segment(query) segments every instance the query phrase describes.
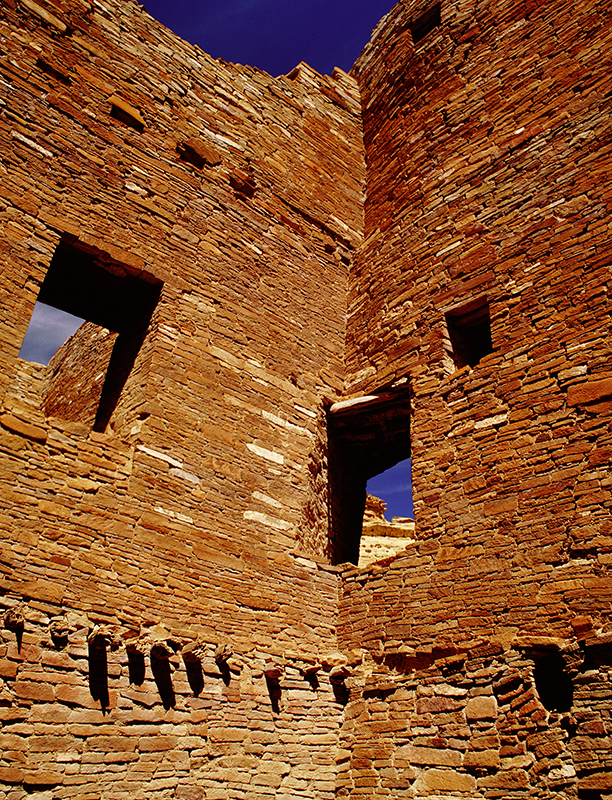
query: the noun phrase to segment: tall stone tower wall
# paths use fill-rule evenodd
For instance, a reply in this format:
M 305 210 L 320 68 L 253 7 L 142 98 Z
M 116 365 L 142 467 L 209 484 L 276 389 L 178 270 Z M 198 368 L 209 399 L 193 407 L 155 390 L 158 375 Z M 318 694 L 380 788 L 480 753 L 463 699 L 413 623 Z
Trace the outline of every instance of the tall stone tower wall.
M 164 29 L 133 1 L 7 0 L 0 9 L 0 183 L 0 405 L 0 601 L 7 613 L 0 643 L 0 798 L 19 786 L 45 797 L 179 797 L 332 796 L 341 707 L 334 694 L 329 674 L 339 658 L 335 631 L 338 573 L 327 565 L 326 478 L 323 401 L 332 402 L 342 393 L 348 261 L 362 231 L 363 160 L 358 93 L 353 79 L 340 71 L 324 79 L 304 64 L 279 80 L 254 69 L 217 62 Z M 47 371 L 17 358 L 36 297 L 89 321 Z
M 367 173 L 364 243 L 352 268 L 347 343 L 347 382 L 351 396 L 411 388 L 404 412 L 409 416 L 417 542 L 392 562 L 346 574 L 340 620 L 341 639 L 347 648 L 366 647 L 367 659 L 357 670 L 345 730 L 354 758 L 346 769 L 345 794 L 361 798 L 367 785 L 391 796 L 595 797 L 612 789 L 610 751 L 610 616 L 612 404 L 612 341 L 610 337 L 610 115 L 606 104 L 612 88 L 606 53 L 610 46 L 610 8 L 601 2 L 470 2 L 458 0 L 427 11 L 420 4 L 400 2 L 383 22 L 353 69 L 361 88 Z

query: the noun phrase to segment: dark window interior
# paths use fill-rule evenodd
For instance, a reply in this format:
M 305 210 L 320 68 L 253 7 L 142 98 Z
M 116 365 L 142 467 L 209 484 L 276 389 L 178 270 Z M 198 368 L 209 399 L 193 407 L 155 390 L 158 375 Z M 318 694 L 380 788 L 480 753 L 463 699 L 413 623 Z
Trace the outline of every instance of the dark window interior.
M 410 403 L 409 391 L 405 386 L 394 390 L 382 391 L 360 402 L 351 404 L 337 403 L 328 410 L 329 525 L 329 554 L 333 563 L 358 562 L 360 540 L 366 496 L 366 483 L 372 477 L 392 467 L 399 462 L 410 457 Z
M 85 249 L 78 242 L 65 239 L 58 245 L 40 290 L 38 301 L 79 317 L 118 334 L 114 343 L 95 418 L 94 430 L 101 431 L 105 430 L 143 342 L 155 307 L 159 299 L 162 283 L 150 276 L 138 275 L 101 252 L 89 248 Z
M 441 22 L 441 4 L 439 3 L 430 8 L 413 22 L 410 27 L 413 41 L 415 45 L 423 39 L 435 28 L 440 26 Z
M 486 355 L 493 352 L 491 333 L 489 305 L 486 298 L 481 298 L 459 308 L 446 313 L 446 320 L 454 364 L 458 369 L 467 365 L 473 367 Z
M 534 673 L 534 678 L 537 691 L 543 706 L 550 711 L 565 712 L 570 711 L 573 703 L 573 685 L 570 677 L 565 671 L 565 663 L 561 654 L 557 652 L 553 652 L 539 658 L 536 663 Z
M 132 116 L 126 111 L 117 105 L 113 104 L 110 113 L 111 117 L 120 121 L 140 133 L 142 133 L 144 129 L 144 125 L 139 120 Z

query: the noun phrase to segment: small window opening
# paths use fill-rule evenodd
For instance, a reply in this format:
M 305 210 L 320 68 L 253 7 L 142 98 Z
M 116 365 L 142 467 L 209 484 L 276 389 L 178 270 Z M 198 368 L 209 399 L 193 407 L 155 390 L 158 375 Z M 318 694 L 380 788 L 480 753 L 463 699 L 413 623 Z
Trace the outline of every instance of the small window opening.
M 133 107 L 115 95 L 110 98 L 111 106 L 110 116 L 141 134 L 144 130 L 144 121 L 138 109 Z
M 439 3 L 430 8 L 412 23 L 410 27 L 413 41 L 415 45 L 427 36 L 430 32 L 441 24 L 441 4 Z
M 542 704 L 548 711 L 569 712 L 573 703 L 573 685 L 570 677 L 565 671 L 565 663 L 561 653 L 554 652 L 545 655 L 537 660 L 534 671 L 534 679 L 536 688 Z
M 474 367 L 485 356 L 493 351 L 491 332 L 489 304 L 486 298 L 480 298 L 458 308 L 446 312 L 447 344 L 447 349 L 456 369 L 459 369 L 467 365 Z
M 41 404 L 47 415 L 91 424 L 96 431 L 105 431 L 131 373 L 135 375 L 125 400 L 128 407 L 137 406 L 142 390 L 141 371 L 143 356 L 141 352 L 163 284 L 151 276 L 135 275 L 129 268 L 114 261 L 105 254 L 92 248 L 85 249 L 70 237 L 58 245 L 40 290 L 37 303 L 20 352 L 21 358 L 48 365 L 42 376 Z
M 366 504 L 366 486 L 371 479 L 410 458 L 410 415 L 409 392 L 405 385 L 369 396 L 338 403 L 330 408 L 328 414 L 329 530 L 328 552 L 333 563 L 360 563 L 360 549 Z M 406 463 L 399 470 L 406 472 Z M 411 510 L 411 503 L 405 507 Z

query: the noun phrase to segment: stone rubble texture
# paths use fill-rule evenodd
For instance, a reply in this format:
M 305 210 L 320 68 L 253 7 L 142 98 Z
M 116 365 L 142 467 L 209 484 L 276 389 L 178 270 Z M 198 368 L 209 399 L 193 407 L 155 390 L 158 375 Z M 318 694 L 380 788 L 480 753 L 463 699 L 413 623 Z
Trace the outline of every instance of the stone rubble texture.
M 395 556 L 409 544 L 414 542 L 415 536 L 415 522 L 407 518 L 393 517 L 391 521 L 385 518 L 387 504 L 379 498 L 368 494 L 366 497 L 360 542 L 358 567 L 366 567 L 373 563 Z
M 5 0 L 0 7 L 0 531 L 0 800 L 163 798 L 249 800 L 416 798 L 612 798 L 612 513 L 612 373 L 610 317 L 611 7 L 597 0 L 442 0 L 439 24 L 414 45 L 411 30 L 428 6 L 402 0 L 379 25 L 351 73 L 322 77 L 304 63 L 281 78 L 212 59 L 166 30 L 132 0 Z M 385 435 L 409 416 L 417 536 L 401 553 L 365 567 L 337 563 L 327 436 L 331 407 L 372 396 Z M 93 264 L 136 293 L 160 294 L 137 349 L 114 362 L 125 335 L 91 319 L 45 369 L 17 358 L 39 292 L 57 252 Z M 445 314 L 485 298 L 489 305 L 492 351 L 472 367 L 454 368 Z M 123 380 L 101 425 L 98 410 L 116 364 Z

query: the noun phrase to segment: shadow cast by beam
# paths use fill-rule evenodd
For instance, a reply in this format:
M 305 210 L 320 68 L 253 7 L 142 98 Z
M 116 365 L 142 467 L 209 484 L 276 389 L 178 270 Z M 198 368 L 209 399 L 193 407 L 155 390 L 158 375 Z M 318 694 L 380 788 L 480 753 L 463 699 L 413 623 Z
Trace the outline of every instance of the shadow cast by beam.
M 157 658 L 151 653 L 150 663 L 153 675 L 163 705 L 166 710 L 175 707 L 176 699 L 171 676 L 171 666 L 169 662 L 166 658 Z

